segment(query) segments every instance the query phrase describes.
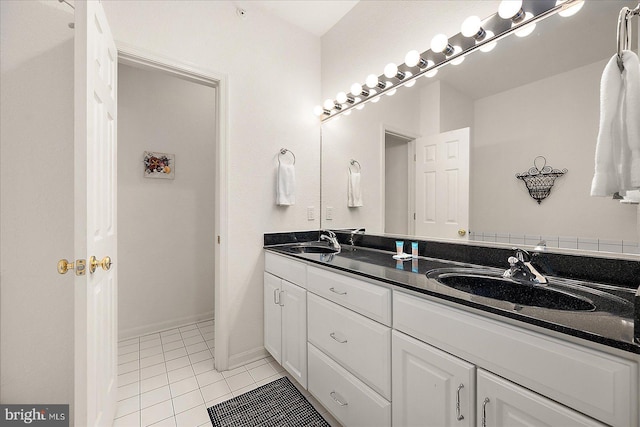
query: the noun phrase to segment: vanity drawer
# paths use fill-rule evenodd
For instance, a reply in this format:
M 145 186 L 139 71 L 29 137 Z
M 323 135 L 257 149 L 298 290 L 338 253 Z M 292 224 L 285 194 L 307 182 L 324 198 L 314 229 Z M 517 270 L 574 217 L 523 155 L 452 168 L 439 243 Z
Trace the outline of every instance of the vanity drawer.
M 311 344 L 308 344 L 308 390 L 315 397 L 333 414 L 340 423 L 346 427 L 355 426 L 365 426 L 370 427 L 391 425 L 391 404 Z
M 313 294 L 309 294 L 307 299 L 308 329 L 308 340 L 384 397 L 390 400 L 391 396 L 391 366 L 390 355 L 391 329 L 354 312 Z
M 307 289 L 314 293 L 388 326 L 391 326 L 391 290 L 386 288 L 350 277 L 309 266 L 307 272 Z
M 459 357 L 592 417 L 615 426 L 638 425 L 638 370 L 637 363 L 502 322 L 400 292 L 393 292 L 394 328 Z
M 306 288 L 306 265 L 302 263 L 283 256 L 277 255 L 267 251 L 265 254 L 265 271 L 297 285 L 303 288 Z

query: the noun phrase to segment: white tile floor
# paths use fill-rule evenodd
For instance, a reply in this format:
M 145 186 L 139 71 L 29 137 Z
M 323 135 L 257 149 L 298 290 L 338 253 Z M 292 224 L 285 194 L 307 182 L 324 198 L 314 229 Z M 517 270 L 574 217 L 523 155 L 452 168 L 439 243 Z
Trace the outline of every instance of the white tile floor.
M 284 370 L 271 356 L 229 371 L 219 372 L 215 370 L 213 361 L 214 333 L 213 321 L 209 320 L 159 333 L 147 335 L 119 342 L 118 367 L 118 401 L 116 417 L 113 426 L 139 427 L 154 426 L 169 426 L 188 427 L 211 426 L 207 408 L 286 375 Z M 340 426 L 307 391 L 300 389 L 305 396 L 332 426 Z

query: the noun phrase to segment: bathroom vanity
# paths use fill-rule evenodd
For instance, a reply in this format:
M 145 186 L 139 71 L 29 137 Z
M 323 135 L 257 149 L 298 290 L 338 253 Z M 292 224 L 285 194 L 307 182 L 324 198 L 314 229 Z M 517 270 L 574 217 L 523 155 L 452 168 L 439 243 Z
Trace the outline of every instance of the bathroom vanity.
M 340 253 L 319 253 L 317 248 L 300 249 L 304 244 L 268 245 L 275 242 L 265 237 L 265 347 L 301 385 L 315 397 L 345 426 L 461 426 L 530 425 L 631 426 L 639 423 L 639 378 L 640 346 L 633 343 L 633 326 L 628 304 L 620 302 L 622 314 L 616 314 L 613 307 L 620 298 L 614 294 L 609 306 L 603 289 L 614 291 L 617 287 L 604 285 L 596 293 L 594 308 L 584 307 L 566 310 L 526 306 L 453 289 L 426 275 L 426 271 L 478 268 L 478 264 L 429 257 L 425 242 L 421 242 L 421 258 L 403 262 L 393 261 L 391 251 L 343 244 Z

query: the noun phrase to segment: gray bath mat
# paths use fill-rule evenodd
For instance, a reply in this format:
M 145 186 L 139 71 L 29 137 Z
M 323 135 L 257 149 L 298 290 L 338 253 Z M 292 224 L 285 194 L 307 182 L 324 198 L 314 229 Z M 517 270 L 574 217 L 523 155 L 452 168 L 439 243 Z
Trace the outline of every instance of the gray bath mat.
M 210 418 L 214 427 L 331 427 L 290 381 L 286 376 L 267 384 L 236 397 L 208 408 Z

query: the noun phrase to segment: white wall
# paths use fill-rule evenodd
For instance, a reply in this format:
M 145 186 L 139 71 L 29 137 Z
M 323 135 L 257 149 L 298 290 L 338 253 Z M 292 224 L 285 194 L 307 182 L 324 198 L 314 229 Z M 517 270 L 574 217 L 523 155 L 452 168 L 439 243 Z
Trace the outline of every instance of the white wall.
M 0 26 L 1 36 L 0 59 L 1 68 L 0 87 L 0 281 L 0 402 L 5 403 L 54 403 L 67 404 L 73 402 L 74 364 L 73 332 L 74 328 L 74 273 L 63 276 L 57 274 L 55 265 L 60 258 L 73 258 L 73 31 L 66 26 L 74 18 L 65 7 L 56 1 L 48 2 L 1 1 L 0 6 Z
M 232 364 L 262 353 L 263 337 L 262 283 L 264 268 L 262 238 L 264 231 L 315 229 L 319 227 L 319 214 L 314 221 L 307 221 L 307 206 L 319 207 L 319 125 L 316 117 L 311 113 L 320 98 L 320 39 L 269 15 L 250 3 L 244 6 L 248 13 L 245 20 L 237 17 L 234 2 L 208 1 L 103 1 L 104 7 L 116 40 L 182 62 L 229 76 L 229 228 L 226 236 L 229 254 L 227 293 L 228 300 L 224 302 L 232 316 L 228 319 L 230 330 L 229 347 Z M 275 207 L 275 171 L 278 151 L 282 146 L 291 150 L 296 154 L 297 205 L 289 207 Z
M 214 296 L 214 219 L 215 129 L 215 88 L 194 83 L 162 73 L 120 64 L 118 91 L 118 227 L 119 281 L 118 285 L 119 339 L 172 327 L 213 316 Z M 175 154 L 175 180 L 143 178 L 143 151 L 151 151 Z

